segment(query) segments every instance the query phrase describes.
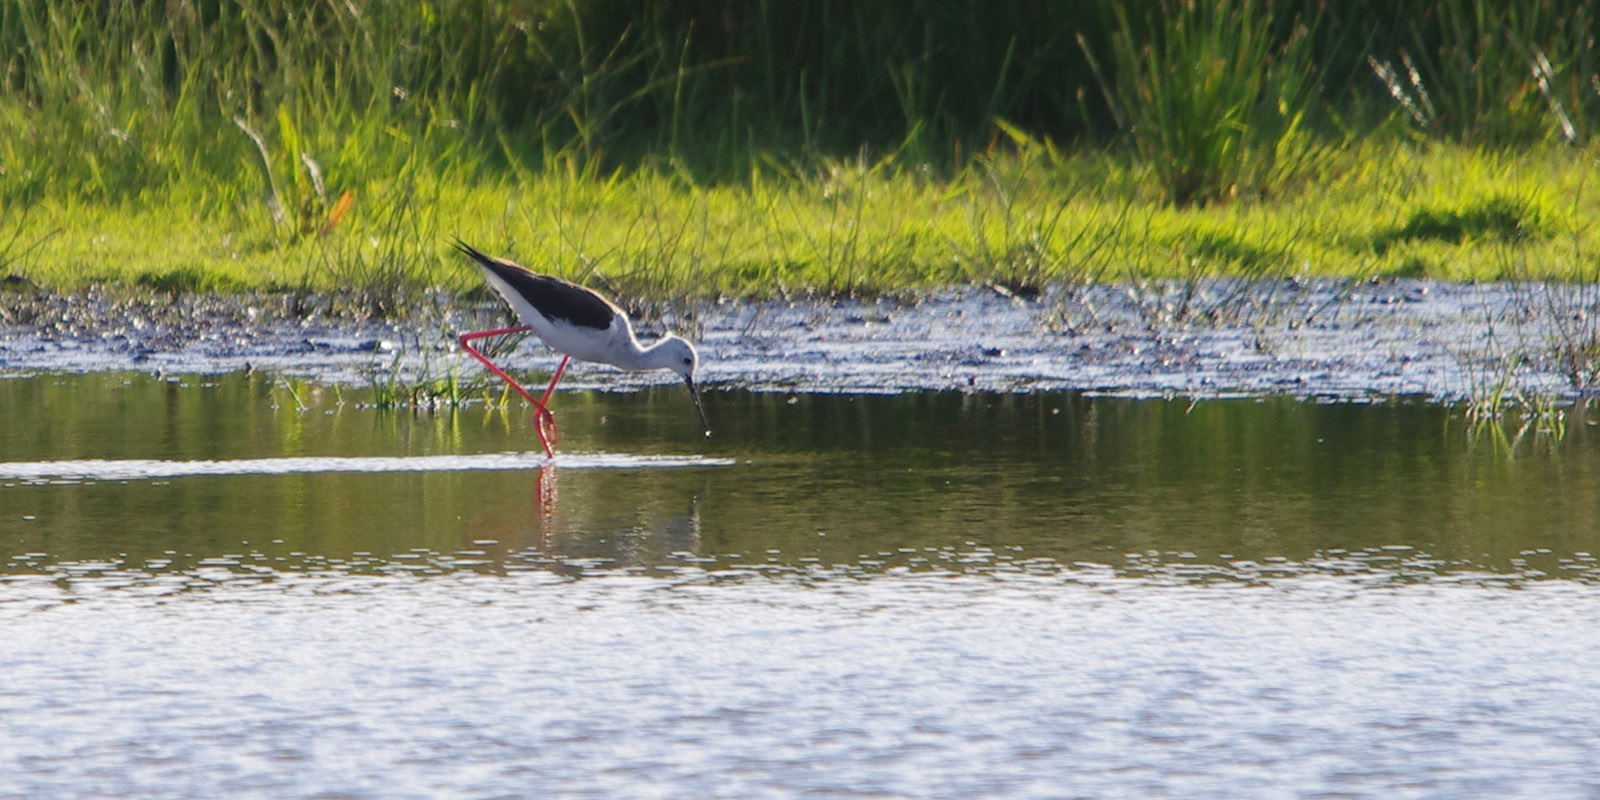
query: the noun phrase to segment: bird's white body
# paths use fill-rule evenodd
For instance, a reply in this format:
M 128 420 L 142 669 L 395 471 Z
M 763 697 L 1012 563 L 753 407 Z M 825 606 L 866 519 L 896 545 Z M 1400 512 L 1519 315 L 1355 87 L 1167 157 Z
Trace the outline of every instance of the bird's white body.
M 639 344 L 626 313 L 605 297 L 585 287 L 555 277 L 541 275 L 511 261 L 485 255 L 457 239 L 455 247 L 473 259 L 493 287 L 511 305 L 518 318 L 551 349 L 564 355 L 542 398 L 536 398 L 469 343 L 474 339 L 519 331 L 525 328 L 472 332 L 460 336 L 463 348 L 535 405 L 539 434 L 547 453 L 553 457 L 554 419 L 545 405 L 571 358 L 610 365 L 629 371 L 669 369 L 684 379 L 707 436 L 710 431 L 694 380 L 699 355 L 688 341 L 668 333 L 649 346 Z
M 491 269 L 483 267 L 486 278 L 509 303 L 519 319 L 553 350 L 580 360 L 611 365 L 629 371 L 668 369 L 684 374 L 686 366 L 691 373 L 697 359 L 692 346 L 678 336 L 668 334 L 647 347 L 637 340 L 626 312 L 596 294 L 590 293 L 594 298 L 604 302 L 611 310 L 609 325 L 603 329 L 573 324 L 565 320 L 546 317 L 524 296 Z
M 700 365 L 693 344 L 669 333 L 646 348 L 634 335 L 634 326 L 618 306 L 591 289 L 548 275 L 539 275 L 521 264 L 481 253 L 457 238 L 455 249 L 467 254 L 522 321 L 521 327 L 461 334 L 461 347 L 534 405 L 534 427 L 548 457 L 555 458 L 555 416 L 546 405 L 570 358 L 611 365 L 622 370 L 671 370 L 683 379 L 708 436 L 711 428 L 694 385 L 694 366 Z M 471 344 L 478 338 L 530 330 L 563 358 L 542 397 L 536 397 Z
M 614 308 L 609 326 L 603 331 L 547 318 L 507 282 L 494 272 L 484 267 L 483 272 L 487 280 L 509 303 L 519 320 L 531 327 L 534 333 L 552 349 L 580 360 L 622 366 L 616 363 L 616 356 L 640 349 L 625 313 Z

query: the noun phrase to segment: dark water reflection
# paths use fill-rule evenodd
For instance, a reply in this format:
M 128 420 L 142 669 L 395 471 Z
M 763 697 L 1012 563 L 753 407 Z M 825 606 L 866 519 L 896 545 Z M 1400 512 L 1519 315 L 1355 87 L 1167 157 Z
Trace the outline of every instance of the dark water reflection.
M 706 398 L 717 436 L 703 441 L 681 387 L 640 396 L 569 393 L 557 398 L 569 467 L 547 470 L 252 474 L 238 459 L 427 456 L 483 464 L 484 455 L 536 447 L 526 412 L 389 413 L 340 404 L 337 391 L 296 385 L 304 410 L 272 378 L 96 376 L 0 378 L 0 542 L 1 797 L 633 797 L 1063 797 L 1596 797 L 1600 583 L 1593 578 L 1596 441 L 1580 423 L 1561 442 L 1531 442 L 1509 452 L 1472 440 L 1446 410 L 1420 405 L 1326 406 L 1288 401 L 1137 402 L 1065 396 L 788 397 L 713 392 Z M 125 479 L 54 478 L 35 462 L 67 459 L 228 460 L 237 474 Z M 651 467 L 618 454 L 700 454 L 733 460 L 725 466 Z
M 1526 444 L 1511 453 L 1469 436 L 1457 414 L 1424 404 L 1326 405 L 1295 401 L 1138 401 L 1059 395 L 784 396 L 714 391 L 706 397 L 716 436 L 701 441 L 682 390 L 664 389 L 641 396 L 570 392 L 557 398 L 564 448 L 573 452 L 700 454 L 735 459 L 733 466 L 646 469 L 208 476 L 139 480 L 12 480 L 0 489 L 0 573 L 62 576 L 178 575 L 195 584 L 296 571 L 409 572 L 552 570 L 571 575 L 614 569 L 717 576 L 754 571 L 814 578 L 908 570 L 1033 571 L 1104 565 L 1119 573 L 1246 580 L 1301 572 L 1362 573 L 1409 580 L 1466 572 L 1523 577 L 1586 578 L 1594 571 L 1600 489 L 1600 440 L 1575 423 L 1564 441 Z M 160 379 L 141 375 L 27 376 L 0 380 L 0 460 L 12 462 L 78 459 L 230 459 L 468 454 L 534 449 L 537 445 L 525 411 L 383 412 L 357 406 L 361 394 L 244 375 Z

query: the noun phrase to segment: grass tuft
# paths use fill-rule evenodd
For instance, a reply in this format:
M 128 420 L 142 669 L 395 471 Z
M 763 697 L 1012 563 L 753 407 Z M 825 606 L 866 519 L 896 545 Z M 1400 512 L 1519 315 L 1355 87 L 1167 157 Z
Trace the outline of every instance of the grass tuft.
M 1296 19 L 1289 22 L 1289 34 L 1279 35 L 1273 11 L 1260 0 L 1218 0 L 1204 3 L 1165 0 L 1142 17 L 1133 16 L 1125 5 L 1114 6 L 1119 29 L 1110 37 L 1114 78 L 1106 77 L 1102 88 L 1139 161 L 1152 167 L 1164 196 L 1176 205 L 1204 204 L 1273 192 L 1305 171 L 1315 150 L 1306 131 L 1307 114 L 1319 79 L 1312 55 L 1310 31 Z
M 1376 247 L 1381 251 L 1398 241 L 1429 240 L 1452 243 L 1489 239 L 1512 243 L 1528 238 L 1542 236 L 1548 215 L 1536 204 L 1521 198 L 1497 194 L 1455 206 L 1419 208 L 1411 213 L 1404 224 L 1392 230 L 1381 233 L 1375 240 Z
M 174 267 L 160 272 L 148 272 L 140 274 L 133 282 L 138 286 L 170 293 L 224 293 L 240 291 L 245 288 L 244 284 L 231 276 L 199 265 L 189 264 Z

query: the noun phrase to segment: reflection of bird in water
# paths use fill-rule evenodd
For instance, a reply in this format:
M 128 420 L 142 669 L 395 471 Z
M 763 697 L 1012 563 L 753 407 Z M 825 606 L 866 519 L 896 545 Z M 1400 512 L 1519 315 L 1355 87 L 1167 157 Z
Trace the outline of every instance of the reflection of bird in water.
M 534 479 L 524 485 L 526 503 L 496 503 L 467 519 L 463 546 L 471 542 L 469 559 L 482 562 L 475 567 L 486 571 L 537 570 L 579 577 L 586 572 L 634 568 L 655 569 L 697 565 L 702 545 L 702 502 L 712 485 L 710 476 L 627 475 L 617 470 L 558 470 L 551 461 L 534 470 Z M 556 503 L 556 483 L 561 482 L 560 501 Z
M 670 369 L 684 378 L 707 436 L 710 431 L 693 377 L 698 361 L 697 351 L 688 341 L 668 333 L 649 346 L 639 344 L 626 313 L 595 291 L 555 277 L 538 274 L 508 260 L 491 257 L 458 240 L 454 245 L 481 267 L 490 283 L 508 301 L 524 325 L 516 327 L 470 332 L 459 337 L 462 347 L 534 405 L 535 426 L 547 456 L 554 457 L 556 421 L 546 405 L 571 358 L 612 365 L 627 371 Z M 538 399 L 469 343 L 475 339 L 530 330 L 563 357 L 543 395 Z
M 687 509 L 679 511 L 660 509 L 660 503 L 643 500 L 638 507 L 620 507 L 614 502 L 579 503 L 578 510 L 558 515 L 553 507 L 541 507 L 539 522 L 540 550 L 551 568 L 564 574 L 578 575 L 586 568 L 607 569 L 672 565 L 699 553 L 701 542 L 700 490 L 689 495 Z M 659 488 L 653 491 L 617 492 L 615 496 L 652 497 L 671 502 Z M 553 484 L 556 472 L 546 467 L 534 489 L 544 497 L 547 488 L 542 478 L 547 476 Z

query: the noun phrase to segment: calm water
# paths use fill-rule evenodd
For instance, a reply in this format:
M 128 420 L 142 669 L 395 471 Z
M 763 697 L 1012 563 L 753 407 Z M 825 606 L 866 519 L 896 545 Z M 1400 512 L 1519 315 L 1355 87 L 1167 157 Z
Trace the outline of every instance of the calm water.
M 682 388 L 640 395 L 562 394 L 562 467 L 542 470 L 525 412 L 389 413 L 357 407 L 358 394 L 296 385 L 299 401 L 270 377 L 91 376 L 0 378 L 0 796 L 765 796 L 1589 796 L 1600 792 L 1600 570 L 1600 438 L 1579 422 L 1563 441 L 1500 447 L 1435 406 L 1233 401 L 1201 403 L 945 394 L 870 397 L 709 394 L 715 437 L 703 441 Z

